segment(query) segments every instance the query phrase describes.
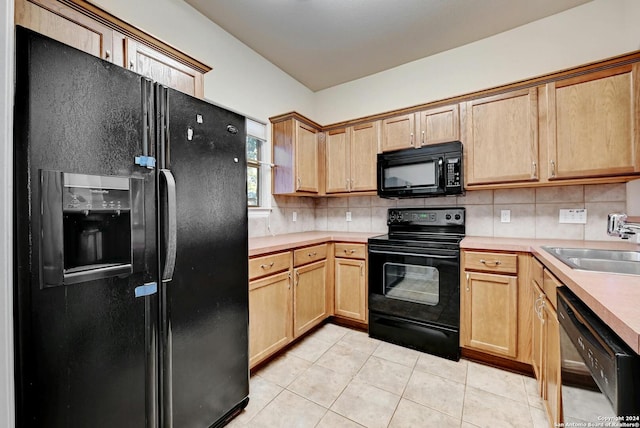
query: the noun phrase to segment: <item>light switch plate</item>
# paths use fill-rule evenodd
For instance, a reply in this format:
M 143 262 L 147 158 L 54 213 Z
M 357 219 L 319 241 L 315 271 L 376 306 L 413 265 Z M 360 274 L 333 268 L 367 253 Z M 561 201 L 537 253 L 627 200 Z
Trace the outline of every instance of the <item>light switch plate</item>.
M 294 211 L 292 214 L 292 221 L 295 222 L 297 221 L 297 212 Z
M 501 222 L 504 223 L 510 223 L 510 214 L 511 214 L 510 210 L 501 210 Z
M 587 220 L 587 210 L 584 208 L 580 208 L 578 209 L 560 209 L 559 214 L 559 223 L 580 224 L 586 224 Z

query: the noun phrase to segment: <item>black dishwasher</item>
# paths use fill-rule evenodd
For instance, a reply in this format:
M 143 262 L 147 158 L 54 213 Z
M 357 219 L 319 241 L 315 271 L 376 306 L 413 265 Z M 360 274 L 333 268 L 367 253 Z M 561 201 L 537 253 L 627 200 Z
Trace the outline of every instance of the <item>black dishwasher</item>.
M 598 317 L 566 287 L 558 288 L 558 318 L 560 325 L 561 371 L 562 385 L 562 406 L 565 425 L 575 423 L 585 426 L 635 426 L 640 420 L 640 357 L 626 344 Z

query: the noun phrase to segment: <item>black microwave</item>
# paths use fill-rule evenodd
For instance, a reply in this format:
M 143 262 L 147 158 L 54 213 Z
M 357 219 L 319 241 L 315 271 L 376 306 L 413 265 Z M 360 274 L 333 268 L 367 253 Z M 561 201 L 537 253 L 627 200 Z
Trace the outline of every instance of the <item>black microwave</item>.
M 462 194 L 464 190 L 463 183 L 463 145 L 459 140 L 445 143 L 430 145 L 416 149 L 412 148 L 377 154 L 377 193 L 380 197 L 393 198 L 428 197 Z

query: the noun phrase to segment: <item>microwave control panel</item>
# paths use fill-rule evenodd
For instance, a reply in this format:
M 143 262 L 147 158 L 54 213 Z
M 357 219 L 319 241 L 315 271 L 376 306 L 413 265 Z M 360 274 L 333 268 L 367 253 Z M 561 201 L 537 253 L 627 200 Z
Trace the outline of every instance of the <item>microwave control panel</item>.
M 446 187 L 461 187 L 461 161 L 460 157 L 452 157 L 450 158 L 446 158 L 445 162 L 446 174 L 445 172 L 446 180 Z

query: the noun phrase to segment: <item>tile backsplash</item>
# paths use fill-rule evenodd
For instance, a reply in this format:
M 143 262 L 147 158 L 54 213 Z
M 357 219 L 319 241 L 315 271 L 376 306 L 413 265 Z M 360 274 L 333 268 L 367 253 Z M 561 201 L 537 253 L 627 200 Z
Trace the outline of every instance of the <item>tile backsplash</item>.
M 386 214 L 390 207 L 465 206 L 467 211 L 467 235 L 524 238 L 548 238 L 590 240 L 620 240 L 606 235 L 606 219 L 609 212 L 626 212 L 627 187 L 624 183 L 616 184 L 584 185 L 513 189 L 467 191 L 464 196 L 391 200 L 368 196 L 312 198 L 273 196 L 271 213 L 267 217 L 251 218 L 249 224 L 250 236 L 255 237 L 313 230 L 324 230 L 383 233 L 387 231 Z M 559 209 L 583 209 L 587 210 L 587 224 L 559 224 Z M 501 223 L 501 210 L 510 210 L 510 223 Z M 351 212 L 351 221 L 346 220 L 347 212 Z M 296 211 L 297 221 L 291 221 Z

